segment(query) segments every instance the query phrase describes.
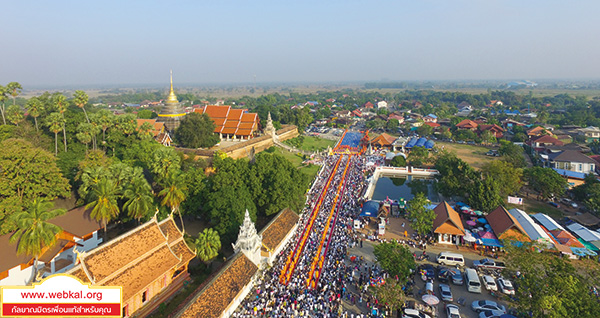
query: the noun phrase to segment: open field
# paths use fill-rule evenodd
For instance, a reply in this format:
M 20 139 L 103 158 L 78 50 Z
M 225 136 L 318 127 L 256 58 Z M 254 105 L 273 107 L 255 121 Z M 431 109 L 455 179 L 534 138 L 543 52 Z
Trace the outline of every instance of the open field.
M 557 221 L 564 217 L 565 214 L 562 210 L 555 208 L 544 202 L 541 202 L 533 199 L 523 198 L 524 205 L 507 204 L 506 207 L 508 209 L 517 208 L 525 211 L 529 214 L 542 213 L 552 217 Z
M 338 141 L 332 140 L 330 140 L 317 137 L 309 136 L 304 136 L 304 140 L 302 146 L 300 147 L 302 150 L 309 151 L 317 151 L 327 149 L 329 146 L 333 148 L 337 142 Z
M 448 150 L 448 151 L 456 153 L 457 156 L 475 168 L 479 169 L 486 163 L 500 158 L 496 157 L 486 156 L 485 153 L 493 148 L 487 147 L 475 145 L 453 143 L 436 141 L 436 147 L 440 149 Z
M 321 167 L 317 165 L 312 165 L 306 166 L 302 165 L 303 159 L 295 154 L 277 147 L 275 153 L 279 154 L 283 156 L 288 160 L 296 167 L 300 169 L 304 173 L 310 177 L 311 181 L 317 173 Z

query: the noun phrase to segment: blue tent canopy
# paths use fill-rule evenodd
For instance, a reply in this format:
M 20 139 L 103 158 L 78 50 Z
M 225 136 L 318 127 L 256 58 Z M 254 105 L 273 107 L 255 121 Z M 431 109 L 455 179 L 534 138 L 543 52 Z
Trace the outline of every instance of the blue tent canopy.
M 482 241 L 482 245 L 486 246 L 497 247 L 503 247 L 503 246 L 500 241 L 496 239 L 482 238 L 481 241 Z
M 413 137 L 405 146 L 405 148 L 411 148 L 416 144 L 418 139 L 415 137 Z
M 427 140 L 426 138 L 422 137 L 418 139 L 415 145 L 415 147 L 423 147 L 425 144 Z
M 587 256 L 587 255 L 591 256 L 595 256 L 598 254 L 586 248 L 570 247 L 570 248 L 575 255 L 582 256 Z
M 344 138 L 340 144 L 340 145 L 344 146 L 353 147 L 358 147 L 363 136 L 362 133 L 352 132 L 347 132 L 344 136 Z
M 379 209 L 379 202 L 372 200 L 371 200 L 364 203 L 361 212 L 359 216 L 364 217 L 377 217 Z
M 426 149 L 431 149 L 433 148 L 435 144 L 433 140 L 429 140 L 424 144 L 426 145 L 424 145 Z

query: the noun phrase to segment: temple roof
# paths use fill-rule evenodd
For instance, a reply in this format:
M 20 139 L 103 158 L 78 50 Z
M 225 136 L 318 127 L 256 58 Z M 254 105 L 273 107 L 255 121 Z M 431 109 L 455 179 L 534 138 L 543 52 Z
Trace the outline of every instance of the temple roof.
M 198 317 L 209 318 L 218 318 L 227 309 L 238 294 L 251 280 L 253 276 L 259 268 L 242 253 L 237 253 L 234 257 L 225 264 L 222 270 L 203 286 L 185 306 L 175 317 L 184 318 L 194 318 Z
M 279 245 L 285 237 L 291 230 L 298 221 L 299 217 L 295 212 L 288 208 L 285 208 L 276 215 L 267 226 L 266 225 L 263 229 L 259 234 L 263 237 L 262 244 L 271 250 L 275 250 Z
M 170 83 L 170 91 L 166 101 L 166 103 L 178 103 L 178 100 L 174 92 L 173 87 L 173 83 L 172 72 L 171 70 Z

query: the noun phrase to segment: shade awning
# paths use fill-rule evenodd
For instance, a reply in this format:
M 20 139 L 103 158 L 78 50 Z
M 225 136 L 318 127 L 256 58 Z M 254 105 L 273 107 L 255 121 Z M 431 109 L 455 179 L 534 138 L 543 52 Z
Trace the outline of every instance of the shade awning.
M 481 241 L 482 241 L 482 245 L 486 246 L 497 247 L 503 247 L 503 246 L 499 240 L 495 239 L 482 238 Z

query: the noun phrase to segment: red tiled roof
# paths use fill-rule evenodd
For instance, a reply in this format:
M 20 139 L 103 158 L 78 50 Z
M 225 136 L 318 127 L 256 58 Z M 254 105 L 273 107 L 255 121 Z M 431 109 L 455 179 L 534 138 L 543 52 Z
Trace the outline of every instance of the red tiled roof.
M 430 126 L 433 128 L 440 127 L 441 125 L 437 123 L 430 122 L 426 122 L 422 124 Z
M 256 113 L 244 113 L 241 118 L 241 122 L 246 123 L 256 123 L 258 118 Z
M 381 146 L 389 146 L 394 142 L 395 138 L 385 133 L 383 133 L 374 139 L 373 139 L 371 143 L 374 144 L 378 144 Z
M 229 112 L 231 108 L 230 106 L 225 106 L 207 105 L 204 109 L 204 113 L 206 113 L 211 119 L 222 118 L 227 118 Z
M 242 118 L 243 112 L 243 110 L 241 109 L 231 109 L 227 117 L 228 121 L 230 120 L 234 121 L 238 121 Z
M 459 128 L 470 129 L 477 128 L 478 126 L 478 124 L 477 123 L 473 121 L 468 119 L 464 119 L 455 126 Z
M 534 139 L 532 139 L 533 144 L 534 143 L 539 143 L 556 145 L 561 146 L 565 144 L 561 141 L 551 136 L 547 135 L 544 135 Z
M 136 119 L 138 129 L 146 122 L 152 125 L 153 129 L 152 132 L 155 137 L 159 134 L 164 131 L 164 123 L 162 122 L 157 122 L 156 119 Z

